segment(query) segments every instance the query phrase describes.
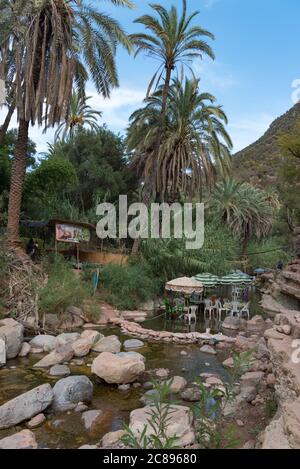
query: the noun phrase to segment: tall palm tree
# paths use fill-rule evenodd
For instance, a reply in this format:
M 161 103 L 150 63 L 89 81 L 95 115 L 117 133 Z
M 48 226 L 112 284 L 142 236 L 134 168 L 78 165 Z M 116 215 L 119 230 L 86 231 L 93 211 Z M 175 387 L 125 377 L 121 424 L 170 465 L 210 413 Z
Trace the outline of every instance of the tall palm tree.
M 1 32 L 0 48 L 7 41 L 14 56 L 16 91 L 16 105 L 19 123 L 18 139 L 13 160 L 8 215 L 8 240 L 11 247 L 16 248 L 19 242 L 19 222 L 23 184 L 25 173 L 29 123 L 50 127 L 68 118 L 70 106 L 73 84 L 82 89 L 89 75 L 94 83 L 98 92 L 108 98 L 111 88 L 119 85 L 115 61 L 116 46 L 121 43 L 129 51 L 131 45 L 128 37 L 116 21 L 81 0 L 7 0 L 5 14 L 5 28 Z M 110 0 L 114 5 L 132 6 L 129 0 Z
M 210 188 L 215 178 L 216 173 L 222 169 L 222 174 L 226 174 L 230 163 L 230 151 L 232 144 L 224 125 L 227 121 L 226 115 L 220 106 L 215 104 L 215 99 L 210 93 L 201 93 L 199 89 L 199 80 L 191 79 L 186 79 L 183 85 L 179 80 L 175 80 L 169 90 L 168 99 L 168 108 L 165 120 L 165 128 L 157 158 L 154 149 L 160 122 L 160 113 L 163 91 L 162 87 L 146 101 L 146 106 L 136 111 L 130 118 L 131 124 L 128 130 L 127 144 L 134 154 L 134 163 L 145 181 L 153 166 L 153 161 L 155 157 L 157 166 L 155 191 L 163 200 L 167 196 L 173 200 L 181 194 L 192 196 L 199 193 L 204 185 Z
M 95 131 L 99 130 L 98 118 L 102 116 L 102 113 L 93 109 L 92 107 L 86 104 L 90 97 L 86 97 L 82 96 L 75 91 L 73 91 L 71 99 L 70 109 L 68 118 L 65 122 L 61 122 L 58 127 L 55 134 L 55 141 L 61 140 L 64 141 L 68 137 L 70 141 L 73 141 L 75 136 L 82 128 L 86 126 Z
M 152 161 L 152 167 L 145 182 L 144 189 L 144 198 L 145 202 L 149 202 L 150 198 L 155 198 L 156 179 L 157 167 L 157 160 L 161 142 L 165 129 L 165 122 L 167 106 L 167 102 L 172 75 L 179 65 L 184 66 L 188 66 L 192 61 L 205 55 L 214 58 L 213 50 L 205 40 L 207 38 L 214 39 L 213 34 L 199 26 L 192 25 L 192 21 L 196 18 L 199 13 L 198 10 L 190 15 L 187 14 L 187 1 L 183 0 L 183 10 L 181 16 L 174 5 L 168 10 L 161 5 L 155 4 L 150 5 L 154 13 L 153 15 L 144 15 L 135 20 L 136 23 L 140 24 L 145 28 L 146 32 L 130 35 L 131 39 L 136 49 L 135 56 L 143 52 L 148 56 L 157 60 L 160 64 L 158 69 L 150 82 L 147 95 L 148 95 L 157 79 L 157 84 L 163 79 L 161 106 L 159 117 L 159 123 L 154 151 L 154 157 Z
M 269 194 L 247 183 L 240 183 L 232 179 L 228 179 L 218 183 L 212 196 L 211 205 L 212 209 L 221 216 L 222 220 L 232 229 L 233 233 L 238 236 L 242 243 L 242 256 L 246 257 L 249 240 L 254 236 L 259 239 L 269 234 L 272 228 L 274 221 L 274 215 L 278 209 L 278 205 L 274 203 L 274 199 L 270 200 Z

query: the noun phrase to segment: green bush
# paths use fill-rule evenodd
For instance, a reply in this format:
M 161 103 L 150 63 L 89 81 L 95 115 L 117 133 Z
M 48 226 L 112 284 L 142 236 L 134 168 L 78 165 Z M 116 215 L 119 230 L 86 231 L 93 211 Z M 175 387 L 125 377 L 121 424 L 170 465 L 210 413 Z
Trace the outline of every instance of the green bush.
M 122 266 L 111 264 L 104 267 L 101 276 L 105 290 L 107 300 L 117 308 L 125 310 L 134 310 L 142 303 L 153 298 L 159 293 L 161 284 L 151 273 L 147 265 L 142 263 L 134 265 Z
M 90 289 L 82 280 L 79 275 L 75 273 L 65 260 L 61 256 L 47 257 L 43 262 L 44 267 L 48 275 L 48 281 L 46 285 L 39 289 L 39 307 L 43 312 L 60 314 L 69 306 L 81 306 L 85 298 L 92 295 Z
M 259 241 L 252 241 L 249 246 L 249 259 L 250 265 L 253 269 L 258 268 L 268 268 L 275 269 L 278 261 L 282 261 L 285 265 L 291 260 L 291 254 L 289 251 L 289 247 L 285 238 L 275 236 L 271 236 Z

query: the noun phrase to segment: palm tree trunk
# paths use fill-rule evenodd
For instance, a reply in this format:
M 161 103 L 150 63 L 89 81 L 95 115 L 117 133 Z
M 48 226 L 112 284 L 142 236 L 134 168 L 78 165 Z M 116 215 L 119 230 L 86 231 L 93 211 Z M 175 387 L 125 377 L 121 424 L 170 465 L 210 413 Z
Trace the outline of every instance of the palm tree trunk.
M 7 231 L 8 243 L 11 248 L 15 250 L 19 247 L 20 242 L 19 229 L 23 185 L 25 177 L 26 167 L 26 158 L 28 143 L 29 122 L 20 119 L 18 135 L 12 166 L 11 183 L 10 188 L 8 212 L 8 220 Z
M 167 102 L 169 91 L 172 71 L 172 67 L 167 67 L 166 72 L 165 83 L 163 88 L 162 99 L 162 107 L 159 119 L 159 123 L 158 132 L 156 143 L 153 152 L 154 154 L 153 159 L 153 163 L 148 181 L 145 181 L 145 185 L 144 185 L 142 202 L 149 207 L 152 199 L 153 201 L 156 197 L 157 193 L 156 181 L 157 173 L 157 163 L 158 155 L 162 138 L 164 132 L 166 112 L 167 110 Z M 132 250 L 132 254 L 137 254 L 139 250 L 141 242 L 140 238 L 134 240 Z
M 244 260 L 247 259 L 248 255 L 247 257 L 248 241 L 248 236 L 245 236 L 242 241 L 242 257 Z
M 4 143 L 5 136 L 7 132 L 8 128 L 10 124 L 11 119 L 15 110 L 15 106 L 14 104 L 10 106 L 9 107 L 9 108 L 5 119 L 3 124 L 0 128 L 0 145 L 1 147 Z

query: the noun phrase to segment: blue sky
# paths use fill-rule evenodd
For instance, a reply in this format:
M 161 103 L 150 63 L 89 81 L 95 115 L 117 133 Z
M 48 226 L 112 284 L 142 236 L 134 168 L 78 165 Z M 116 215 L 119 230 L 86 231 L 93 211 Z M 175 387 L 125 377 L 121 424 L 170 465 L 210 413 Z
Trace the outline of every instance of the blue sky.
M 300 8 L 300 0 L 188 0 L 189 11 L 201 10 L 197 22 L 215 34 L 216 40 L 212 43 L 216 57 L 215 61 L 207 60 L 193 64 L 200 76 L 203 89 L 215 95 L 218 101 L 222 105 L 229 118 L 228 130 L 233 140 L 235 149 L 238 150 L 253 142 L 263 134 L 274 119 L 289 109 L 293 104 L 292 97 L 294 80 L 300 79 L 300 30 L 299 26 Z M 94 107 L 103 111 L 103 121 L 113 130 L 124 133 L 130 113 L 140 106 L 148 84 L 158 64 L 151 59 L 142 56 L 136 59 L 127 55 L 123 50 L 119 50 L 117 59 L 120 82 L 120 88 L 112 93 L 111 100 L 105 101 L 96 94 L 91 85 L 87 94 L 92 96 L 91 102 Z M 121 23 L 128 33 L 140 30 L 140 26 L 132 23 L 134 19 L 150 10 L 147 0 L 136 0 L 135 10 L 112 7 L 107 1 L 99 2 L 102 10 L 108 12 Z M 41 131 L 36 128 L 31 130 L 31 135 L 38 143 L 39 152 L 45 150 L 47 141 L 51 141 L 53 134 L 41 135 Z M 181 8 L 182 0 L 155 0 L 167 7 L 173 4 Z M 0 123 L 3 115 L 3 109 L 0 113 Z

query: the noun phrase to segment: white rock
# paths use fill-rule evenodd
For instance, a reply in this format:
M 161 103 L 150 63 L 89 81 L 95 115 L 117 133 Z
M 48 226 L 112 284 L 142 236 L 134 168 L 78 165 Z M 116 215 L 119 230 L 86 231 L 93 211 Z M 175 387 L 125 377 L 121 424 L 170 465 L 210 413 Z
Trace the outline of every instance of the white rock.
M 212 346 L 209 345 L 205 345 L 200 348 L 200 352 L 209 354 L 216 355 L 217 352 L 215 350 Z
M 78 333 L 63 333 L 59 335 L 56 338 L 59 346 L 64 346 L 68 344 L 70 344 L 74 342 L 80 338 L 80 334 Z
M 141 359 L 135 356 L 129 356 L 121 357 L 112 353 L 104 352 L 99 355 L 93 362 L 92 367 L 92 372 L 105 381 L 110 384 L 127 384 L 135 381 L 145 370 L 145 364 Z
M 93 345 L 92 350 L 96 352 L 104 352 L 115 353 L 119 353 L 121 349 L 121 343 L 118 338 L 117 336 L 113 335 L 112 336 L 104 337 L 97 342 L 97 343 Z
M 186 387 L 187 383 L 187 382 L 183 377 L 179 376 L 175 376 L 169 380 L 169 383 L 171 383 L 170 390 L 172 393 L 176 394 L 181 392 Z
M 67 362 L 71 360 L 74 354 L 74 352 L 70 345 L 65 345 L 67 346 L 61 346 L 47 355 L 38 362 L 32 367 L 37 368 L 46 368 L 50 367 L 54 365 L 61 364 L 65 362 Z
M 101 441 L 101 447 L 107 449 L 114 448 L 114 446 L 119 444 L 121 439 L 124 435 L 125 434 L 124 430 L 117 430 L 119 431 L 110 432 L 104 435 Z
M 81 338 L 84 339 L 85 339 L 90 342 L 91 346 L 95 344 L 104 337 L 104 335 L 94 330 L 86 330 L 81 333 Z
M 123 345 L 126 350 L 132 350 L 144 347 L 144 342 L 141 341 L 136 339 L 129 339 L 131 340 L 126 340 Z
M 71 372 L 69 367 L 66 365 L 55 365 L 51 367 L 49 371 L 50 376 L 66 376 L 70 375 Z
M 86 430 L 88 431 L 92 431 L 96 428 L 95 427 L 99 425 L 103 419 L 103 415 L 104 415 L 103 411 L 99 410 L 89 410 L 85 412 L 83 412 L 81 417 L 84 424 Z
M 194 431 L 192 426 L 193 422 L 193 418 L 190 409 L 184 406 L 172 405 L 170 408 L 170 412 L 168 416 L 168 422 L 166 430 L 166 435 L 169 437 L 177 437 L 176 446 L 181 448 L 194 443 L 195 439 Z M 146 433 L 149 437 L 153 433 L 153 430 L 149 424 L 149 420 L 153 411 L 153 407 L 147 405 L 146 407 L 132 411 L 130 415 L 130 420 L 129 427 L 137 438 L 141 435 L 147 425 Z
M 56 349 L 56 348 L 59 344 L 57 339 L 55 336 L 47 335 L 37 335 L 37 336 L 33 338 L 30 342 L 30 346 L 34 348 L 39 348 L 43 349 L 44 352 L 50 352 Z
M 133 351 L 128 351 L 130 352 L 120 352 L 116 354 L 117 356 L 122 357 L 135 357 L 145 362 L 146 359 L 145 358 L 143 355 L 137 352 Z
M 0 367 L 5 365 L 6 363 L 6 347 L 5 342 L 4 340 L 0 338 Z
M 0 449 L 37 449 L 37 444 L 34 433 L 29 430 L 22 430 L 22 431 L 15 434 L 7 437 L 0 440 Z
M 27 421 L 27 426 L 31 429 L 37 428 L 38 427 L 42 425 L 46 420 L 45 414 L 41 413 L 32 418 L 28 423 Z
M 74 356 L 78 358 L 84 357 L 84 356 L 88 355 L 91 349 L 92 345 L 92 344 L 89 339 L 84 338 L 80 338 L 71 344 L 71 346 L 74 352 Z
M 21 351 L 19 353 L 19 357 L 25 357 L 29 354 L 31 350 L 31 345 L 30 347 L 29 343 L 25 342 L 22 344 Z
M 11 318 L 8 318 L 0 320 L 0 339 L 4 340 L 6 347 L 6 359 L 11 359 L 17 357 L 21 349 L 23 341 L 23 330 L 24 330 L 23 326 L 13 319 Z
M 50 384 L 44 384 L 22 394 L 0 406 L 0 429 L 14 426 L 24 421 L 29 419 L 42 412 L 51 404 L 54 396 Z

